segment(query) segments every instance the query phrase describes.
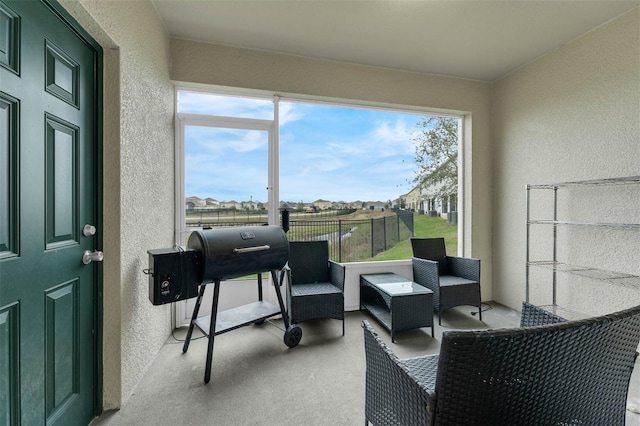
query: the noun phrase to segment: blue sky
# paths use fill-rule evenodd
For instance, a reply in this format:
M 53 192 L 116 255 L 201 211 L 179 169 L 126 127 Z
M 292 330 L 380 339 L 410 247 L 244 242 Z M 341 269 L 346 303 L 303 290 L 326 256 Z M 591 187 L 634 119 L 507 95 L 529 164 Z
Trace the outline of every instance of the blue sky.
M 388 201 L 406 193 L 413 187 L 415 144 L 412 140 L 417 129 L 416 124 L 424 120 L 424 115 L 381 110 L 280 101 L 280 199 L 289 202 L 310 202 L 320 199 L 335 201 Z M 210 197 L 223 201 L 266 201 L 268 142 L 266 132 L 198 127 L 186 127 L 186 196 Z M 241 98 L 223 98 L 181 92 L 179 100 L 179 112 L 271 119 L 273 103 L 269 100 L 249 100 Z

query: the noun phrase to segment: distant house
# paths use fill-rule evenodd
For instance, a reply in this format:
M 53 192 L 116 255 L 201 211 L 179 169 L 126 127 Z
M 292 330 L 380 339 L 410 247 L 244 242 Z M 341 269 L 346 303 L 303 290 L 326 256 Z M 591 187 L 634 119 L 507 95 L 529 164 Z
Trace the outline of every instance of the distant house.
M 244 210 L 257 210 L 259 209 L 258 206 L 260 203 L 256 201 L 244 201 L 241 203 L 243 211 Z
M 438 183 L 438 184 L 427 186 L 421 188 L 421 197 L 424 201 L 425 210 L 429 211 L 433 215 L 438 215 L 446 217 L 449 212 L 457 211 L 457 196 L 453 194 L 442 197 L 433 195 L 441 188 L 442 184 Z
M 206 208 L 206 201 L 198 197 L 194 196 L 190 197 L 187 197 L 185 201 L 185 207 L 188 209 Z
M 202 199 L 196 196 L 186 197 L 185 203 L 185 207 L 192 210 L 213 209 L 220 207 L 220 202 L 212 198 Z
M 205 200 L 207 208 L 218 208 L 220 207 L 220 203 L 219 201 L 212 198 L 206 198 Z
M 321 210 L 327 210 L 331 208 L 332 206 L 332 202 L 330 201 L 320 199 L 315 201 L 312 204 Z
M 331 208 L 335 209 L 336 210 L 340 210 L 348 208 L 347 203 L 343 201 L 339 201 L 337 202 L 332 202 Z
M 242 204 L 233 200 L 229 201 L 225 201 L 220 203 L 220 208 L 227 209 L 232 209 L 241 210 L 242 208 Z
M 420 185 L 416 185 L 406 196 L 406 208 L 415 211 L 419 211 L 424 210 L 424 202 L 422 198 L 422 190 Z
M 377 210 L 381 211 L 385 209 L 388 206 L 386 202 L 376 201 L 369 201 L 364 203 L 364 209 L 369 210 Z
M 392 201 L 392 208 L 401 209 L 407 208 L 406 207 L 406 202 L 407 194 L 402 194 L 396 199 Z

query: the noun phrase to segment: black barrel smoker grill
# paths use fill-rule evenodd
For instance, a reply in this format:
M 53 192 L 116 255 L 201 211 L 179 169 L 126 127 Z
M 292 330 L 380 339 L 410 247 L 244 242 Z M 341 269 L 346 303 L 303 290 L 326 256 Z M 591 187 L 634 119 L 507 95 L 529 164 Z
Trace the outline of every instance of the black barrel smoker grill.
M 162 304 L 197 296 L 196 302 L 183 349 L 183 353 L 188 350 L 194 327 L 198 327 L 208 338 L 208 346 L 204 382 L 208 383 L 210 379 L 214 340 L 215 336 L 247 325 L 260 324 L 270 317 L 281 315 L 285 326 L 284 342 L 289 347 L 297 346 L 302 336 L 301 328 L 296 325 L 290 325 L 281 292 L 283 274 L 278 275 L 277 271 L 282 269 L 288 261 L 289 251 L 289 243 L 282 228 L 275 226 L 244 226 L 194 231 L 189 237 L 186 250 L 178 248 L 153 250 L 148 250 L 150 266 L 145 272 L 150 275 L 149 286 L 149 296 L 152 304 Z M 257 273 L 258 291 L 258 301 L 231 309 L 218 312 L 218 301 L 221 281 L 245 276 Z M 262 273 L 271 272 L 279 307 L 263 300 L 262 283 Z M 199 310 L 207 284 L 214 284 L 212 311 L 210 316 L 198 318 Z

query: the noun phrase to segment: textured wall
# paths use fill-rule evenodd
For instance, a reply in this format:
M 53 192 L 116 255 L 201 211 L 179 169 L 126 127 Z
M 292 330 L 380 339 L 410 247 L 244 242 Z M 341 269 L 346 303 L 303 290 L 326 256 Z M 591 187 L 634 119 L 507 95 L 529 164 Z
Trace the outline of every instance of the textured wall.
M 265 52 L 176 39 L 171 39 L 172 63 L 172 79 L 182 82 L 259 90 L 282 95 L 294 95 L 311 99 L 318 98 L 331 100 L 364 102 L 371 105 L 416 107 L 431 111 L 451 112 L 465 115 L 464 167 L 465 173 L 464 208 L 466 212 L 464 219 L 464 254 L 482 258 L 483 299 L 491 300 L 492 275 L 491 266 L 491 172 L 490 117 L 491 85 L 483 82 L 397 71 L 388 69 L 372 67 Z
M 525 280 L 525 222 L 526 218 L 525 185 L 635 175 L 640 173 L 640 10 L 636 9 L 593 31 L 494 83 L 493 121 L 494 151 L 494 248 L 494 299 L 517 309 L 524 298 Z M 633 218 L 626 214 L 634 201 L 623 193 L 613 201 L 598 201 L 597 191 L 590 194 L 571 195 L 572 205 L 564 207 L 566 212 L 591 211 L 606 221 L 620 221 Z M 638 231 L 617 236 L 617 246 L 621 253 L 637 253 L 640 240 Z M 576 236 L 565 235 L 560 248 L 565 252 L 573 247 L 588 253 L 600 243 L 575 240 Z M 608 299 L 624 303 L 627 297 L 621 287 L 609 286 Z M 626 269 L 638 263 L 636 257 L 614 267 Z M 603 255 L 594 253 L 592 259 L 596 267 Z M 588 303 L 595 304 L 599 297 L 595 295 Z M 602 290 L 606 283 L 601 281 L 599 285 Z
M 118 407 L 130 395 L 139 379 L 170 333 L 170 307 L 153 307 L 148 300 L 147 278 L 141 271 L 149 265 L 146 250 L 173 245 L 174 213 L 174 90 L 169 75 L 170 59 L 168 38 L 154 8 L 146 1 L 128 2 L 83 0 L 79 2 L 67 1 L 62 3 L 105 49 L 104 172 L 105 176 L 104 225 L 105 254 L 104 307 L 104 409 Z

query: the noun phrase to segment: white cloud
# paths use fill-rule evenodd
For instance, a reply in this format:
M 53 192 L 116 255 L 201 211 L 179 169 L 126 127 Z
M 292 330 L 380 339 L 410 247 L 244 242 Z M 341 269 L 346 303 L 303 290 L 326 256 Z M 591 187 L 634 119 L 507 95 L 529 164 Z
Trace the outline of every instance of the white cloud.
M 292 122 L 302 119 L 305 115 L 301 108 L 298 107 L 291 103 L 283 103 L 285 102 L 279 104 L 279 123 L 281 127 Z
M 394 123 L 387 120 L 381 121 L 375 123 L 376 127 L 370 132 L 371 139 L 375 141 L 379 149 L 386 155 L 411 154 L 414 152 L 414 143 L 412 140 L 412 135 L 414 123 L 409 123 L 407 118 L 397 118 Z
M 343 140 L 326 142 L 326 146 L 335 152 L 336 155 L 365 157 L 371 161 L 388 157 L 399 156 L 413 155 L 415 148 L 415 144 L 412 140 L 411 129 L 414 123 L 408 123 L 406 119 L 399 118 L 392 122 L 387 120 L 383 121 L 378 121 L 374 123 L 375 127 L 362 134 L 351 134 L 346 136 Z
M 221 155 L 227 152 L 248 152 L 262 149 L 266 151 L 268 143 L 268 135 L 266 131 L 247 130 L 237 129 L 224 129 L 194 126 L 188 126 L 186 130 L 187 150 L 195 150 L 203 152 L 205 154 L 214 154 Z

